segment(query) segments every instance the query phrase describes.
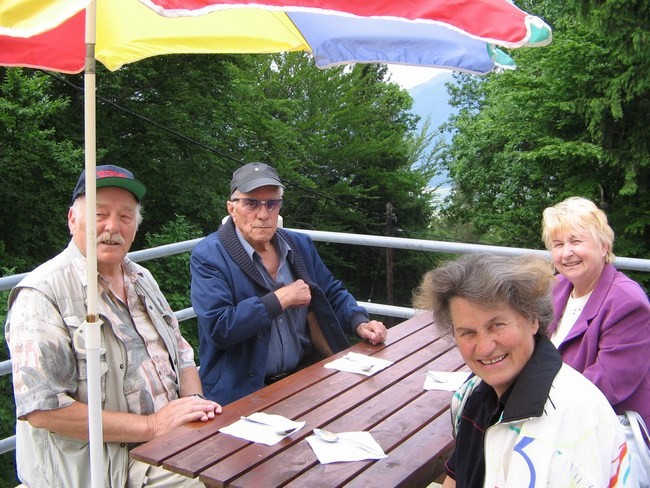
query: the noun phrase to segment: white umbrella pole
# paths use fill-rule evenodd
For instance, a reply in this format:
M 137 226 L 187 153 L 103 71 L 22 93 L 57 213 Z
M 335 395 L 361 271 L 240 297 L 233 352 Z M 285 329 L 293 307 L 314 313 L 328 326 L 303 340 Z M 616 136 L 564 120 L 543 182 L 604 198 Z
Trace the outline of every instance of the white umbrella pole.
M 102 419 L 100 364 L 101 332 L 97 309 L 97 271 L 96 206 L 96 75 L 95 53 L 96 31 L 96 0 L 91 0 L 86 10 L 85 40 L 86 46 L 84 79 L 85 141 L 86 207 L 86 237 L 87 247 L 86 251 L 87 271 L 87 314 L 84 326 L 88 373 L 88 411 L 91 481 L 92 488 L 102 488 L 104 484 L 104 465 Z

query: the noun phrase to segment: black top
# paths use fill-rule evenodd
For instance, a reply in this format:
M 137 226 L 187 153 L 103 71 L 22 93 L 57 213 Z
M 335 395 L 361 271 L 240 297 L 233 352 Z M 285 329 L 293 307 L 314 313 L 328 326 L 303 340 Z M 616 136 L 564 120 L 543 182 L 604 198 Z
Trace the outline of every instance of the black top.
M 485 475 L 484 438 L 485 429 L 499 421 L 512 389 L 512 385 L 499 400 L 494 389 L 485 382 L 481 382 L 474 391 L 463 411 L 463 418 L 456 439 L 456 446 L 462 446 L 462 449 L 455 449 L 445 465 L 445 470 L 448 475 L 456 480 L 456 487 L 470 487 L 483 488 Z

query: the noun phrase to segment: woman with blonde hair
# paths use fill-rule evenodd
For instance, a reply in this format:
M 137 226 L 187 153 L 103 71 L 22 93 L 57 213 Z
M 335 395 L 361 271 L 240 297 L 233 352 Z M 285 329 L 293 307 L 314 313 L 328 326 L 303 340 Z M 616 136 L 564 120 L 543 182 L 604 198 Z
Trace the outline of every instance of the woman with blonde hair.
M 556 318 L 549 326 L 550 338 L 561 354 L 563 361 L 582 373 L 604 393 L 617 414 L 622 415 L 627 410 L 639 412 L 646 425 L 650 425 L 650 302 L 640 285 L 615 268 L 613 251 L 614 233 L 608 222 L 606 214 L 591 201 L 580 197 L 572 197 L 544 210 L 542 239 L 551 253 L 552 261 L 558 274 L 558 282 L 553 291 L 553 304 Z

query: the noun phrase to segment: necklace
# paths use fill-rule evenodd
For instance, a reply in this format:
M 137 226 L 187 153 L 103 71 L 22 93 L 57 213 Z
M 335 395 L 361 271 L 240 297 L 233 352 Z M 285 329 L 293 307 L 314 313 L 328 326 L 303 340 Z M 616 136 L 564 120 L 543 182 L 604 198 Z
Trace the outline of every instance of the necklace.
M 565 313 L 577 317 L 581 313 L 589 298 L 591 294 L 591 292 L 576 299 L 572 291 L 566 307 Z

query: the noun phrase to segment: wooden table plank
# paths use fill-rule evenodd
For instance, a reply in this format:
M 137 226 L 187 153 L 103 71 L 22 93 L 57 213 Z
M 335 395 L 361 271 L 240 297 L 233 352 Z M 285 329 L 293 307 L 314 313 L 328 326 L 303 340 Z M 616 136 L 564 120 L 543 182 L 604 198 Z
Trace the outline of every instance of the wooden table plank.
M 292 396 L 273 405 L 264 411 L 268 413 L 277 413 L 293 419 L 301 420 L 306 413 L 317 408 L 324 403 L 331 401 L 333 395 L 339 398 L 337 412 L 352 408 L 359 400 L 359 394 L 343 396 L 352 386 L 364 381 L 365 377 L 351 374 L 347 374 L 329 378 L 314 385 L 309 390 L 301 390 Z M 223 435 L 218 435 L 205 441 L 189 447 L 181 453 L 167 459 L 163 465 L 167 469 L 193 477 L 207 467 L 223 459 L 221 451 L 214 448 L 214 442 L 222 442 Z M 228 443 L 234 447 L 245 447 L 247 441 L 236 439 L 241 445 L 235 446 L 232 442 Z M 244 466 L 250 467 L 248 450 L 245 455 Z M 268 456 L 272 455 L 275 450 L 265 446 L 260 446 L 265 448 Z M 239 418 L 239 411 L 231 420 L 236 422 Z M 344 398 L 349 398 L 349 405 L 341 403 Z M 273 447 L 278 449 L 282 447 L 282 443 Z M 229 466 L 234 462 L 230 459 Z M 222 425 L 229 425 L 230 422 Z M 258 459 L 256 455 L 253 459 Z
M 339 382 L 328 381 L 322 382 L 308 390 L 303 390 L 287 400 L 275 405 L 269 412 L 279 413 L 293 419 L 306 421 L 305 429 L 291 436 L 294 441 L 298 441 L 310 434 L 312 428 L 326 426 L 331 420 L 345 414 L 362 402 L 368 402 L 368 398 L 374 396 L 400 381 L 416 367 L 421 367 L 431 360 L 432 355 L 449 351 L 449 345 L 438 341 L 428 350 L 423 350 L 410 357 L 409 361 L 399 363 L 368 378 L 358 379 L 358 375 L 339 373 Z M 286 444 L 281 443 L 274 446 L 268 446 L 251 443 L 250 445 L 230 457 L 227 463 L 221 463 L 202 472 L 201 480 L 220 485 L 228 482 L 242 472 L 252 468 L 251 458 L 260 463 L 285 448 Z M 179 464 L 176 460 L 169 459 L 165 464 L 166 468 L 177 471 Z M 348 382 L 361 383 L 353 390 L 347 387 Z M 207 460 L 197 455 L 189 453 L 189 458 Z M 367 407 L 379 411 L 379 407 Z M 184 459 L 180 464 L 189 462 Z M 422 373 L 421 382 L 425 378 Z
M 364 429 L 362 424 L 355 420 L 362 416 L 365 409 L 365 405 L 333 423 L 329 427 L 332 431 L 369 430 L 388 455 L 386 459 L 374 461 L 366 461 L 315 466 L 307 472 L 291 482 L 287 486 L 310 486 L 314 485 L 327 486 L 341 486 L 347 482 L 360 477 L 376 485 L 378 478 L 383 486 L 398 486 L 387 479 L 366 475 L 365 471 L 375 465 L 394 467 L 399 475 L 400 467 L 408 464 L 411 471 L 413 465 L 423 465 L 430 462 L 430 456 L 437 452 L 432 444 L 427 451 L 421 452 L 411 449 L 412 437 L 421 429 L 437 418 L 443 418 L 445 425 L 449 424 L 448 407 L 453 392 L 423 390 L 424 376 L 422 372 L 415 372 L 405 380 L 414 394 L 411 400 L 370 429 Z M 457 367 L 463 362 L 453 353 L 444 356 Z M 389 401 L 389 398 L 377 397 L 378 402 Z M 245 486 L 245 484 L 235 484 L 232 486 Z M 387 391 L 385 396 L 389 396 L 391 392 Z M 408 444 L 408 448 L 403 448 L 404 444 Z M 449 441 L 451 438 L 451 431 L 449 431 Z M 400 390 L 401 395 L 405 390 Z
M 292 487 L 320 486 L 337 487 L 354 482 L 366 486 L 377 486 L 377 480 L 381 480 L 381 486 L 393 487 L 398 485 L 409 475 L 405 470 L 423 469 L 431 460 L 432 454 L 437 453 L 431 446 L 424 450 L 413 449 L 411 440 L 423 427 L 438 419 L 442 419 L 439 427 L 448 425 L 447 408 L 452 392 L 427 392 L 421 395 L 370 431 L 384 448 L 389 457 L 381 460 L 325 464 L 318 464 L 285 486 Z M 254 486 L 247 483 L 241 483 L 237 480 L 232 486 Z M 378 468 L 370 474 L 365 473 L 374 466 Z M 398 433 L 407 440 L 398 439 Z M 376 477 L 377 472 L 381 472 L 381 477 Z M 400 449 L 400 445 L 409 447 Z
M 363 471 L 363 475 L 348 480 L 345 486 L 352 488 L 362 487 L 373 488 L 377 486 L 377 480 L 381 480 L 382 486 L 393 487 L 412 486 L 425 486 L 441 474 L 443 462 L 453 446 L 451 421 L 448 409 L 444 409 L 442 414 L 433 419 L 409 438 L 408 442 L 402 444 L 391 451 L 389 457 L 371 464 Z
M 315 382 L 308 388 L 299 389 L 292 386 L 292 377 L 286 378 L 286 390 L 297 391 L 291 395 L 284 394 L 281 400 L 262 409 L 254 410 L 242 409 L 234 404 L 225 407 L 223 414 L 213 421 L 222 427 L 238 420 L 241 415 L 248 415 L 256 411 L 264 411 L 268 413 L 277 413 L 293 419 L 298 419 L 307 412 L 330 400 L 334 396 L 339 396 L 354 386 L 361 384 L 359 393 L 351 397 L 351 404 L 348 408 L 352 408 L 367 389 L 379 389 L 379 383 L 373 383 L 387 373 L 391 375 L 383 384 L 384 389 L 399 379 L 388 380 L 400 371 L 393 366 L 372 376 L 370 385 L 363 384 L 368 378 L 362 375 L 344 374 L 321 367 L 333 359 L 330 358 L 314 366 L 318 375 L 318 369 L 335 373 L 321 376 L 321 381 Z M 209 438 L 204 442 L 200 442 L 188 447 L 166 459 L 163 464 L 165 468 L 193 477 L 210 465 L 223 459 L 221 451 L 214 448 L 214 439 Z M 449 350 L 453 346 L 445 340 L 437 340 L 434 334 L 429 331 L 418 332 L 422 337 L 399 340 L 382 349 L 377 355 L 389 359 L 395 358 L 399 361 L 408 356 L 409 352 L 421 350 L 431 340 L 435 346 L 427 354 L 421 357 L 421 361 L 427 361 L 436 355 Z M 417 347 L 412 344 L 417 338 Z
M 430 314 L 421 314 L 390 329 L 386 343 L 375 346 L 361 342 L 344 351 L 224 407 L 223 413 L 207 423 L 195 423 L 178 428 L 131 451 L 131 457 L 193 477 L 197 476 L 209 486 L 334 486 L 375 486 L 378 479 L 387 486 L 408 486 L 428 480 L 440 470 L 440 457 L 452 444 L 448 414 L 451 392 L 423 390 L 425 371 L 431 369 L 452 371 L 463 367 L 462 359 L 452 342 L 441 338 L 432 325 Z M 313 427 L 323 427 L 335 431 L 370 431 L 387 453 L 389 458 L 383 460 L 320 465 L 305 438 L 311 435 Z M 273 446 L 253 443 L 217 432 L 221 428 L 257 411 L 280 414 L 306 423 L 304 428 Z M 322 366 L 351 351 L 394 361 L 393 365 L 369 377 L 327 369 Z
M 311 411 L 299 419 L 306 421 L 305 428 L 299 433 L 293 435 L 294 443 L 300 441 L 309 435 L 314 427 L 321 427 L 337 430 L 368 430 L 401 408 L 413 398 L 423 394 L 424 372 L 431 363 L 431 358 L 438 355 L 438 363 L 447 369 L 463 365 L 456 349 L 449 349 L 450 345 L 437 340 L 427 348 L 419 351 L 405 360 L 369 378 L 355 389 L 346 391 Z M 284 450 L 286 445 L 267 446 L 256 444 L 252 444 L 228 458 L 228 463 L 217 464 L 201 473 L 201 481 L 218 486 L 225 486 L 239 476 L 256 467 L 250 463 L 252 458 L 258 464 L 273 456 L 273 464 L 286 466 L 288 462 L 283 456 L 300 459 L 299 464 L 303 470 L 316 464 L 317 460 L 312 454 L 310 463 L 305 465 L 303 449 L 312 449 L 305 443 L 297 450 L 286 449 L 288 454 L 278 452 Z M 399 383 L 401 392 L 397 395 L 390 387 Z M 277 469 L 271 468 L 271 472 L 265 471 L 263 477 L 268 479 Z M 280 476 L 284 477 L 287 471 L 284 467 Z M 273 487 L 279 481 L 274 477 Z M 341 373 L 341 376 L 347 377 L 351 374 Z M 448 399 L 444 405 L 448 407 Z
M 228 425 L 237 419 L 239 415 L 229 415 L 230 411 L 240 410 L 250 412 L 261 411 L 278 401 L 282 396 L 282 392 L 305 388 L 325 377 L 333 375 L 335 371 L 322 368 L 317 368 L 313 375 L 296 377 L 292 375 L 261 390 L 254 395 L 250 395 L 228 405 L 225 411 L 213 421 L 208 423 L 198 422 L 184 425 L 131 450 L 130 454 L 133 459 L 155 465 L 161 465 L 163 461 L 169 457 L 179 453 L 213 435 L 224 425 Z M 373 354 L 422 330 L 434 336 L 430 313 L 422 313 L 390 329 L 385 343 L 375 346 L 365 342 L 361 342 L 353 346 L 350 350 L 364 354 Z M 346 353 L 346 351 L 337 356 L 323 360 L 320 365 Z
M 273 463 L 263 464 L 234 480 L 230 486 L 260 486 L 265 483 L 269 486 L 293 486 L 299 487 L 312 486 L 340 486 L 376 463 L 392 465 L 401 465 L 405 460 L 396 458 L 396 450 L 404 440 L 400 438 L 411 436 L 438 415 L 444 417 L 445 424 L 450 422 L 447 416 L 440 413 L 446 413 L 452 392 L 424 392 L 408 403 L 403 404 L 384 420 L 370 428 L 374 419 L 360 420 L 364 412 L 362 407 L 333 423 L 330 428 L 337 432 L 363 430 L 369 431 L 382 447 L 389 457 L 383 460 L 320 465 L 310 446 L 305 441 L 293 446 L 275 458 Z M 414 463 L 422 457 L 410 452 Z M 396 486 L 391 483 L 385 483 L 382 478 L 381 486 Z M 373 477 L 370 481 L 376 484 L 378 478 Z M 422 392 L 420 379 L 418 389 Z M 284 466 L 280 471 L 276 466 Z M 377 400 L 386 401 L 385 397 Z M 429 453 L 436 452 L 430 449 Z

